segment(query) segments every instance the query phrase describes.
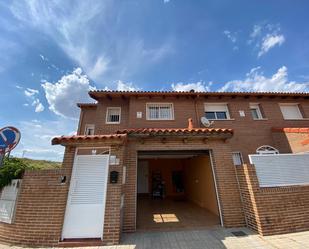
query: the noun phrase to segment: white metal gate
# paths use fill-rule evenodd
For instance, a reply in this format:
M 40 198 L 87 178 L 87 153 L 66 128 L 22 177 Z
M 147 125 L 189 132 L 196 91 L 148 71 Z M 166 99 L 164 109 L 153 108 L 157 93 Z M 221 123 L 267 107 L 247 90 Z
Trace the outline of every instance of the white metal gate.
M 75 157 L 67 204 L 63 228 L 62 235 L 62 239 L 69 238 L 103 238 L 103 229 L 105 209 L 106 192 L 108 176 L 109 155 L 76 155 Z

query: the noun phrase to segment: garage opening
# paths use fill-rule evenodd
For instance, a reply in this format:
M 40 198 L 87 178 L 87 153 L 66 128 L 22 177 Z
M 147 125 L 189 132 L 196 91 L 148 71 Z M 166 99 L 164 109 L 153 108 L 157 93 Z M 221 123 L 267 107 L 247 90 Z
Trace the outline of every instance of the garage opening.
M 137 178 L 137 230 L 162 230 L 185 229 L 193 229 L 220 225 L 220 214 L 218 206 L 215 184 L 209 151 L 143 151 L 138 153 Z

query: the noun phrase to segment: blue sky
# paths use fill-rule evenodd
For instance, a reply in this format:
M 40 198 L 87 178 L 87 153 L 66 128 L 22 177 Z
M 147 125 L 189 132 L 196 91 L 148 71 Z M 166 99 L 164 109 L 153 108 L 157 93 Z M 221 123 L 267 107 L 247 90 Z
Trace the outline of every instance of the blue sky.
M 53 136 L 65 134 L 74 134 L 77 124 L 78 110 L 74 103 L 82 101 L 90 101 L 87 95 L 88 89 L 149 90 L 188 90 L 193 89 L 204 91 L 309 91 L 309 28 L 308 1 L 219 1 L 160 0 L 100 1 L 64 1 L 60 0 L 48 1 L 17 0 L 0 2 L 0 106 L 0 127 L 14 125 L 22 131 L 22 141 L 14 151 L 13 155 L 20 156 L 24 150 L 26 157 L 56 160 L 61 160 L 63 153 L 61 146 L 50 146 L 50 140 Z

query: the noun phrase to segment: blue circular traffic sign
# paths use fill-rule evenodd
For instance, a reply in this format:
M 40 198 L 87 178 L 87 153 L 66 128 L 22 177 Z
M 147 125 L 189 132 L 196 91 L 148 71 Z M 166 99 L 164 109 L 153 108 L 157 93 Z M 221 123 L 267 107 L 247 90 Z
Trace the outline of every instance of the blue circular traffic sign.
M 0 130 L 0 153 L 3 154 L 4 154 L 14 149 L 18 143 L 20 139 L 20 133 L 18 129 L 14 127 L 5 127 L 1 129 Z

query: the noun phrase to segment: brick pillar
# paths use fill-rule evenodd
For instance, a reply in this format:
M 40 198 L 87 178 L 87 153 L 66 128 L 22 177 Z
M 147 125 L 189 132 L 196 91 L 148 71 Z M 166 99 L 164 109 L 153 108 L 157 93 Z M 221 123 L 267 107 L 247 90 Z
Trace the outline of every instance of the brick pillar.
M 221 209 L 223 221 L 225 227 L 240 227 L 245 225 L 245 221 L 238 183 L 234 166 L 232 160 L 231 151 L 230 147 L 227 143 L 223 143 L 219 145 L 212 148 L 212 156 L 213 166 L 217 183 L 217 187 Z
M 238 176 L 240 188 L 243 204 L 245 217 L 246 217 L 247 226 L 252 229 L 260 233 L 262 232 L 261 223 L 257 202 L 259 186 L 257 177 L 254 165 L 251 165 L 244 164 L 240 166 L 236 166 L 236 171 Z

